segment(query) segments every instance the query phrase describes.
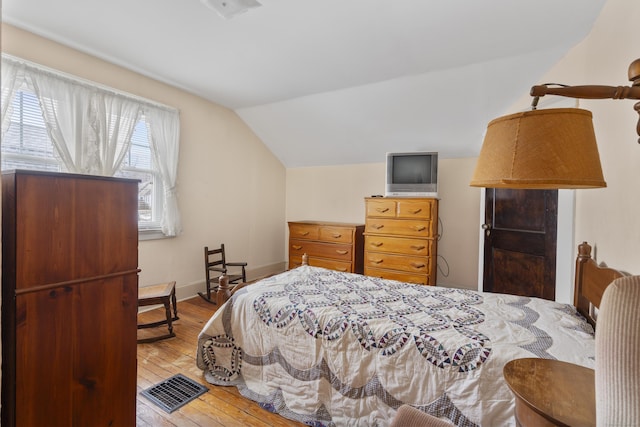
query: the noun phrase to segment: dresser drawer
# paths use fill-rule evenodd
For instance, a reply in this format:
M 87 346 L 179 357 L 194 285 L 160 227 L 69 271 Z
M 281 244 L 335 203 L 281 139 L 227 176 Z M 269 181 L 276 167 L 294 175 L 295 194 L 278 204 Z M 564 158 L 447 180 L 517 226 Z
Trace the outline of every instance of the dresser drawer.
M 320 226 L 315 224 L 293 223 L 289 223 L 289 230 L 290 238 L 301 239 L 314 240 L 318 240 L 320 235 Z
M 374 252 L 383 252 L 401 254 L 420 256 L 430 256 L 433 240 L 429 239 L 424 239 L 402 238 L 371 235 L 367 235 L 365 238 L 365 247 L 367 251 Z
M 367 218 L 365 228 L 365 234 L 377 234 L 403 236 L 416 237 L 432 237 L 432 223 L 428 220 L 407 220 L 389 219 Z
M 397 201 L 396 218 L 415 219 L 432 219 L 432 214 L 433 202 L 429 200 L 417 200 L 408 199 Z
M 418 274 L 395 271 L 373 268 L 369 267 L 365 267 L 364 274 L 368 276 L 394 280 L 411 283 L 425 285 L 435 285 L 431 280 L 430 276 L 425 274 Z
M 316 258 L 311 258 L 310 265 L 325 268 L 342 272 L 352 272 L 352 264 L 350 263 L 341 261 Z
M 394 200 L 390 200 L 382 198 L 376 198 L 372 199 L 366 199 L 366 217 L 385 217 L 394 218 L 396 215 L 396 203 Z
M 393 270 L 398 270 L 403 272 L 420 273 L 428 274 L 431 270 L 431 257 L 423 257 L 403 255 L 396 255 L 374 252 L 366 252 L 364 263 L 365 267 L 377 268 Z
M 331 260 L 323 258 L 308 257 L 308 265 L 316 267 L 320 267 L 338 271 L 343 272 L 352 272 L 353 270 L 352 264 L 349 262 L 335 260 Z M 293 268 L 298 267 L 302 264 L 301 257 L 290 257 L 289 262 L 289 269 Z
M 289 230 L 289 243 L 288 247 L 289 259 L 289 268 L 294 268 L 301 265 L 302 255 L 307 253 L 309 265 L 342 271 L 352 272 L 362 274 L 363 270 L 364 225 L 352 223 L 304 220 L 288 222 Z
M 353 243 L 354 239 L 354 229 L 345 227 L 333 226 L 321 226 L 319 230 L 319 240 L 330 242 L 347 243 Z
M 352 246 L 348 244 L 340 244 L 317 242 L 313 242 L 296 239 L 291 239 L 289 245 L 289 253 L 291 256 L 296 255 L 302 256 L 305 252 L 310 257 L 317 257 L 334 259 L 347 261 L 351 262 L 352 258 Z

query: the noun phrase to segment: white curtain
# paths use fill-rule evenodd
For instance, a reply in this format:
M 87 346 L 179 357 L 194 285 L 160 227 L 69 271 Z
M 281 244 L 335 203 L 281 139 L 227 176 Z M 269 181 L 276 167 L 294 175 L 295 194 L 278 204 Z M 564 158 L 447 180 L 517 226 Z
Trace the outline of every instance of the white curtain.
M 24 84 L 28 84 L 38 98 L 47 130 L 57 155 L 67 172 L 111 176 L 118 172 L 131 146 L 131 137 L 143 112 L 149 131 L 150 145 L 154 164 L 161 177 L 164 190 L 163 212 L 161 218 L 162 232 L 168 236 L 177 236 L 182 230 L 177 200 L 176 187 L 180 129 L 178 111 L 104 88 L 20 61 L 2 57 L 2 135 L 10 123 L 11 110 L 10 105 L 16 91 Z
M 1 80 L 1 98 L 0 102 L 1 112 L 1 136 L 3 137 L 10 125 L 12 110 L 11 106 L 14 95 L 17 89 L 21 87 L 24 81 L 24 67 L 19 64 L 12 61 L 3 61 L 2 65 Z
M 155 162 L 162 177 L 165 194 L 161 226 L 163 234 L 170 236 L 177 236 L 182 230 L 180 214 L 178 208 L 176 187 L 179 152 L 179 142 L 180 132 L 178 112 L 155 108 L 145 108 L 145 115 L 151 138 L 151 148 Z
M 65 168 L 68 172 L 108 176 L 113 176 L 118 170 L 131 144 L 131 136 L 141 113 L 140 103 L 124 96 L 102 90 L 52 74 L 41 71 L 30 73 L 34 91 L 39 99 L 48 133 Z
M 34 91 L 39 100 L 49 135 L 59 156 L 67 171 L 77 173 L 92 174 L 97 168 L 99 161 L 98 139 L 91 126 L 92 116 L 91 102 L 93 90 L 83 85 L 75 84 L 62 79 L 58 76 L 39 71 L 30 74 Z
M 96 135 L 98 146 L 98 155 L 97 162 L 94 166 L 92 173 L 107 176 L 113 176 L 118 170 L 131 145 L 131 137 L 141 114 L 141 108 L 139 103 L 123 97 L 107 93 L 97 93 L 94 98 L 94 106 L 93 111 L 95 115 L 92 121 L 93 129 Z

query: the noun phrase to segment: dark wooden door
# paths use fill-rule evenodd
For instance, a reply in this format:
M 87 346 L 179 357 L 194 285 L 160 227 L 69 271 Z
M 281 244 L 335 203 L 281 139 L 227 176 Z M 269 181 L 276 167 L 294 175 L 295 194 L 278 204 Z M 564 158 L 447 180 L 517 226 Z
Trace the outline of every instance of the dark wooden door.
M 557 216 L 558 194 L 557 190 L 534 190 L 486 189 L 484 236 L 484 268 L 483 287 L 484 291 L 539 297 L 551 300 L 555 299 L 556 252 L 557 240 Z

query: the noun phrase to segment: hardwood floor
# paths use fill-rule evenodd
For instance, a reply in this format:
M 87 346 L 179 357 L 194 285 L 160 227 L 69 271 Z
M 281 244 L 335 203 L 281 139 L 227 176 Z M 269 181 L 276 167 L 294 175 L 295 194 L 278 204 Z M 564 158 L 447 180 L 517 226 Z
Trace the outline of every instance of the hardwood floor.
M 199 296 L 188 300 L 177 302 L 179 320 L 174 322 L 174 330 L 176 337 L 152 343 L 138 344 L 137 394 L 137 426 L 215 427 L 220 426 L 303 426 L 303 424 L 291 421 L 263 409 L 256 403 L 240 395 L 237 388 L 215 386 L 206 382 L 201 371 L 196 365 L 195 356 L 196 352 L 197 336 L 217 307 L 204 301 Z M 208 387 L 209 391 L 170 414 L 150 402 L 140 392 L 178 373 L 182 374 Z M 154 309 L 139 314 L 139 322 L 147 322 L 163 319 L 165 309 Z M 165 333 L 165 327 L 138 330 L 138 337 L 143 338 L 155 334 Z

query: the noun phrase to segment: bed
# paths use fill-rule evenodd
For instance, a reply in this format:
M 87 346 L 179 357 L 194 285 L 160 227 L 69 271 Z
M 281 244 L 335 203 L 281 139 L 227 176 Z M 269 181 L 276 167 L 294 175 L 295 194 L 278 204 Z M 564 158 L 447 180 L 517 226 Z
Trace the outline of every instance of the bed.
M 514 399 L 502 376 L 503 367 L 509 360 L 525 357 L 553 358 L 593 368 L 595 355 L 593 329 L 596 310 L 605 287 L 622 274 L 614 269 L 601 267 L 591 258 L 591 247 L 585 242 L 579 246 L 576 263 L 575 302 L 574 306 L 535 298 L 409 284 L 304 265 L 234 291 L 223 288 L 222 292 L 229 298 L 209 320 L 198 337 L 197 364 L 210 384 L 237 387 L 240 393 L 268 410 L 305 424 L 320 426 L 385 426 L 390 424 L 399 406 L 405 403 L 437 416 L 447 418 L 459 426 L 515 426 L 513 418 Z

